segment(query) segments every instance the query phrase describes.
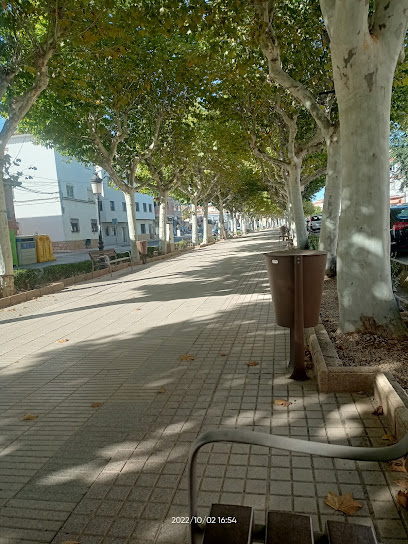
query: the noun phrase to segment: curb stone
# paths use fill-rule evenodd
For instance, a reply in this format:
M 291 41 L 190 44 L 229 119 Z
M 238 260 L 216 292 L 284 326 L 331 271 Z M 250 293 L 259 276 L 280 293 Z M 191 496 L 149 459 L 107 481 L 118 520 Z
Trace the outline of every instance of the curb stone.
M 408 395 L 396 381 L 391 373 L 381 371 L 376 367 L 347 367 L 341 366 L 341 362 L 326 330 L 323 324 L 319 323 L 318 327 L 305 329 L 305 339 L 312 356 L 319 390 L 324 393 L 362 393 L 373 394 L 376 403 L 382 406 L 389 425 L 397 439 L 401 439 L 408 431 Z

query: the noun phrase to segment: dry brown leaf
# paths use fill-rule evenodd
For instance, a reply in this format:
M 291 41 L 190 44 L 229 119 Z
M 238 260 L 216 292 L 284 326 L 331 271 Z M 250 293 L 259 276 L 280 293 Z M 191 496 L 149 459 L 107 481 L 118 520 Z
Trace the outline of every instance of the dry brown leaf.
M 408 510 L 408 493 L 400 490 L 397 495 L 397 503 L 403 507 L 403 508 Z
M 56 342 L 57 343 L 64 343 L 69 341 L 69 339 L 65 338 L 63 339 L 61 339 Z
M 220 356 L 223 357 L 227 356 L 229 354 L 227 353 L 221 353 Z
M 38 418 L 38 416 L 31 413 L 27 413 L 24 417 L 21 418 L 21 421 L 29 420 L 33 420 Z
M 381 405 L 377 407 L 372 413 L 374 415 L 383 415 L 384 411 L 383 412 L 383 408 Z
M 78 541 L 65 541 L 60 544 L 80 544 L 80 542 Z
M 392 443 L 396 443 L 397 441 L 396 437 L 395 436 L 390 434 L 385 434 L 387 435 L 382 436 L 382 440 L 387 441 Z
M 391 471 L 402 472 L 406 473 L 408 472 L 405 465 L 406 459 L 407 458 L 403 457 L 402 458 L 395 460 L 391 462 Z
M 408 490 L 408 478 L 405 477 L 405 478 L 401 480 L 397 480 L 396 483 L 399 486 Z
M 102 406 L 102 403 L 100 402 L 93 402 L 91 405 L 91 407 L 96 408 Z
M 166 392 L 166 389 L 164 388 L 158 391 L 158 393 L 161 393 L 159 394 L 164 393 Z
M 358 511 L 363 505 L 363 504 L 354 500 L 352 492 L 350 493 L 338 496 L 333 492 L 329 492 L 325 500 L 326 504 L 335 510 L 340 511 L 348 515 L 351 515 Z
M 246 364 L 246 365 L 251 367 L 254 366 L 258 366 L 259 364 L 260 363 L 255 361 L 251 361 L 247 363 Z
M 180 356 L 180 360 L 185 361 L 191 361 L 195 359 L 195 357 L 188 354 L 185 354 Z
M 287 400 L 281 399 L 277 399 L 275 400 L 274 401 L 274 405 L 277 405 L 287 407 L 293 403 Z

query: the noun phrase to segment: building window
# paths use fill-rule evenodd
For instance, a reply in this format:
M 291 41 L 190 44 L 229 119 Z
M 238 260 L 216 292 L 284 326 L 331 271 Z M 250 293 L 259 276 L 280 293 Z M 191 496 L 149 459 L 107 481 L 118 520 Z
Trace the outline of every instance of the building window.
M 146 232 L 146 226 L 145 224 L 141 224 L 141 234 L 145 234 Z
M 122 211 L 125 212 L 126 212 L 126 202 L 122 202 Z
M 115 203 L 114 201 L 110 201 L 110 209 L 111 211 L 115 211 Z
M 91 219 L 91 230 L 93 233 L 97 233 L 98 231 L 98 227 L 97 220 L 95 219 Z
M 103 211 L 103 207 L 102 202 L 101 200 L 98 201 L 99 211 Z
M 136 210 L 138 213 L 139 209 L 139 204 L 140 203 L 136 202 Z
M 116 230 L 116 226 L 113 226 L 112 229 L 112 235 L 115 236 L 116 236 L 117 231 Z
M 147 212 L 147 204 L 145 203 L 143 203 L 143 211 L 146 212 Z
M 110 235 L 109 229 L 109 227 L 108 225 L 105 229 L 105 233 L 107 237 L 108 236 Z
M 71 232 L 76 232 L 76 233 L 80 232 L 79 221 L 79 219 L 75 219 L 71 218 L 70 220 L 71 228 Z
M 152 212 L 152 204 L 149 204 L 149 212 Z
M 70 185 L 67 185 L 66 187 L 67 193 L 67 197 L 70 198 L 74 198 L 74 186 Z

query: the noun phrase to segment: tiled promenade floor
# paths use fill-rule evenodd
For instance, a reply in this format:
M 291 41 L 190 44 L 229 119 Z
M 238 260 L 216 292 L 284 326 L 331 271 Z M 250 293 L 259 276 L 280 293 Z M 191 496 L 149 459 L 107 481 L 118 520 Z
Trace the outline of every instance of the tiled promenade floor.
M 0 544 L 78 541 L 82 544 L 182 543 L 188 527 L 171 523 L 172 516 L 187 515 L 186 457 L 191 443 L 201 431 L 221 427 L 240 427 L 319 441 L 359 445 L 384 445 L 382 419 L 372 415 L 372 399 L 363 395 L 319 395 L 314 379 L 302 384 L 287 380 L 288 332 L 274 325 L 274 315 L 262 254 L 273 247 L 270 231 L 184 254 L 137 270 L 85 283 L 0 312 Z M 403 475 L 378 464 L 333 460 L 243 446 L 218 444 L 200 454 L 200 511 L 205 514 L 212 501 L 250 505 L 256 509 L 256 521 L 261 522 L 266 508 L 311 513 L 317 531 L 329 517 L 343 518 L 348 522 L 373 523 L 383 544 L 401 544 L 407 540 L 406 523 L 395 505 L 396 481 Z M 329 490 L 338 493 L 352 492 L 365 506 L 350 518 L 332 511 L 323 500 Z M 289 398 L 293 404 L 287 408 L 272 405 L 275 398 Z M 29 412 L 39 417 L 30 421 L 20 421 Z M 182 354 L 193 355 L 193 361 L 179 361 Z M 246 363 L 256 360 L 260 364 L 249 368 Z

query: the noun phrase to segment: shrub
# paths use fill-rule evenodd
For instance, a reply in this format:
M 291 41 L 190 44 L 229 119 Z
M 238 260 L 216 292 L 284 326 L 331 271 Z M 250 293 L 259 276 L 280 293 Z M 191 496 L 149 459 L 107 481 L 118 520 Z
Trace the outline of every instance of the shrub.
M 392 259 L 391 259 L 390 263 L 391 269 L 391 277 L 393 289 L 395 290 L 398 286 L 400 282 L 400 276 L 403 269 L 402 265 L 398 262 Z
M 309 234 L 308 241 L 308 243 L 309 249 L 313 250 L 317 250 L 318 248 L 319 240 L 319 236 L 315 234 Z
M 53 265 L 42 268 L 32 269 L 19 269 L 14 271 L 14 282 L 16 289 L 21 291 L 34 289 L 51 283 L 60 281 L 66 278 L 87 273 L 92 271 L 91 261 L 81 261 L 83 262 Z

